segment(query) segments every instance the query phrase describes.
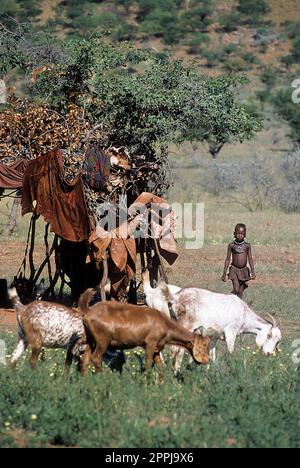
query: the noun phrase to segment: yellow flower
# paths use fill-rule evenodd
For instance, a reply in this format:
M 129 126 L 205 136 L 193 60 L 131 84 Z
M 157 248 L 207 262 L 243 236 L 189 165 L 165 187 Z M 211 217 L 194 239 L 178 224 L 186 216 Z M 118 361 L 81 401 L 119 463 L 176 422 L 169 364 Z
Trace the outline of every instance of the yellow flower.
M 37 421 L 37 415 L 33 414 L 31 416 L 31 420 L 35 421 L 36 419 Z
M 4 423 L 5 427 L 9 427 L 11 424 L 11 423 L 7 421 Z

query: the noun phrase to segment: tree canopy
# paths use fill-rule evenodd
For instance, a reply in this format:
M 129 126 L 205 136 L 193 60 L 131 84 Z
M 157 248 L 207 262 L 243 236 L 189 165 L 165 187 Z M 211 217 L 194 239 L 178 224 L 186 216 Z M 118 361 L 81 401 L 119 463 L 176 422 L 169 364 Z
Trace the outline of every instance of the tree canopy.
M 178 143 L 185 140 L 196 141 L 204 141 L 218 147 L 229 141 L 240 141 L 250 138 L 261 129 L 261 122 L 250 114 L 238 100 L 234 89 L 248 81 L 241 77 L 211 78 L 199 76 L 196 66 L 189 66 L 178 60 L 174 60 L 165 54 L 159 54 L 143 49 L 135 49 L 127 44 L 117 45 L 111 44 L 97 36 L 86 39 L 59 40 L 40 32 L 33 33 L 30 29 L 18 30 L 13 33 L 2 28 L 0 39 L 0 71 L 8 75 L 14 71 L 14 77 L 18 76 L 19 82 L 18 87 L 21 93 L 32 101 L 47 104 L 51 109 L 64 115 L 68 112 L 70 104 L 78 106 L 84 110 L 84 118 L 93 126 L 101 127 L 100 142 L 103 146 L 116 145 L 126 146 L 132 154 L 144 155 L 148 159 L 165 157 L 169 143 Z

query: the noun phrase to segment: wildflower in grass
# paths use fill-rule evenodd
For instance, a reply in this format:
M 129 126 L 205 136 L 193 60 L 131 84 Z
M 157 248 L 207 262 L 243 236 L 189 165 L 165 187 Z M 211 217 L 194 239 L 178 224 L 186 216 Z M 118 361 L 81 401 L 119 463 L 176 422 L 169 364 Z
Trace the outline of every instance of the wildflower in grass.
M 4 426 L 8 428 L 9 426 L 10 428 L 11 423 L 8 421 L 7 420 L 4 424 Z
M 31 420 L 33 421 L 37 420 L 37 415 L 36 414 L 32 414 L 31 416 Z
M 51 374 L 50 372 L 50 377 L 53 377 L 54 375 L 53 371 Z

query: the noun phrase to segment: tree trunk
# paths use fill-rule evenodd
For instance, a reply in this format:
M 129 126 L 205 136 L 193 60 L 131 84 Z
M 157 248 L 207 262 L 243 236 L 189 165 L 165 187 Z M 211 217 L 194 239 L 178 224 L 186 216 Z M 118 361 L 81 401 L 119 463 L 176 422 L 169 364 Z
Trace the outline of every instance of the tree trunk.
M 14 232 L 17 225 L 17 219 L 19 208 L 21 204 L 21 198 L 17 197 L 19 198 L 15 198 L 9 215 L 9 219 L 8 222 L 3 231 L 3 236 L 7 237 L 11 236 Z

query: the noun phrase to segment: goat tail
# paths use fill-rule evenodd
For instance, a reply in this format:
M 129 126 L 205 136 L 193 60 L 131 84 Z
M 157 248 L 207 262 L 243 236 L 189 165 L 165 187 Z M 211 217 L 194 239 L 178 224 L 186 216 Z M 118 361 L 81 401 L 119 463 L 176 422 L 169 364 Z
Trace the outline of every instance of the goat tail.
M 13 307 L 16 309 L 17 313 L 19 313 L 23 311 L 26 308 L 22 303 L 19 296 L 16 288 L 14 287 L 8 289 L 8 295 L 9 299 L 12 303 Z
M 79 304 L 78 304 L 80 312 L 84 314 L 86 314 L 87 313 L 89 309 L 89 305 L 94 296 L 95 296 L 96 292 L 94 289 L 90 288 L 91 289 L 87 289 L 84 293 L 82 293 L 79 299 Z

